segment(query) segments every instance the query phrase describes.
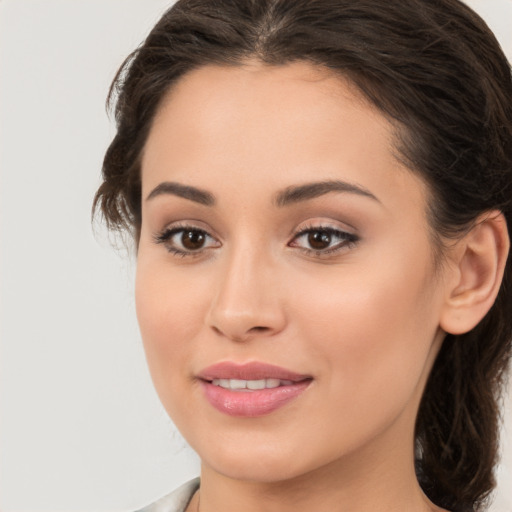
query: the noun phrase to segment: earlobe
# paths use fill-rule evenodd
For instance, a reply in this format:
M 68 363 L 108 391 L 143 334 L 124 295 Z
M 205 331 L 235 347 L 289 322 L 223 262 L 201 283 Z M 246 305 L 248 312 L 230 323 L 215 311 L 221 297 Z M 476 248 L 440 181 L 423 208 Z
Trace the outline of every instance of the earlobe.
M 479 218 L 472 229 L 459 241 L 454 249 L 454 264 L 451 270 L 453 278 L 449 284 L 439 326 L 446 332 L 454 335 L 466 333 L 475 327 L 483 318 L 492 306 L 500 289 L 510 244 L 506 221 L 502 213 L 498 211 L 493 211 L 487 213 Z

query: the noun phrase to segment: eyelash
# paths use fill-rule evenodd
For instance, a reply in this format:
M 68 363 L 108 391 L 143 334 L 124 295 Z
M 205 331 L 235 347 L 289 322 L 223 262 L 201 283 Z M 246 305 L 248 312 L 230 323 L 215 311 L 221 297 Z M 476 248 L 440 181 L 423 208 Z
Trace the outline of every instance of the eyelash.
M 290 247 L 295 247 L 305 253 L 317 257 L 327 257 L 343 250 L 352 248 L 360 240 L 357 235 L 328 226 L 320 225 L 312 225 L 296 231 L 293 236 L 292 241 L 287 245 Z M 171 228 L 167 228 L 154 236 L 155 243 L 164 245 L 169 252 L 176 256 L 183 257 L 196 257 L 201 255 L 208 247 L 202 247 L 197 250 L 184 250 L 170 244 L 174 235 L 183 234 L 188 231 L 204 236 L 208 239 L 216 240 L 204 230 L 191 225 L 178 225 Z M 332 238 L 338 238 L 340 241 L 333 247 L 325 249 L 317 249 L 301 247 L 292 243 L 314 233 L 322 233 L 327 235 Z
M 183 250 L 171 245 L 172 238 L 176 235 L 181 233 L 182 235 L 186 232 L 192 232 L 213 240 L 216 240 L 204 230 L 190 225 L 177 225 L 173 227 L 164 229 L 162 232 L 155 234 L 154 239 L 155 243 L 164 245 L 168 251 L 174 255 L 181 257 L 196 257 L 201 255 L 205 248 L 201 248 L 196 251 L 190 250 Z
M 353 248 L 359 240 L 358 236 L 340 229 L 322 225 L 310 225 L 295 232 L 292 241 L 288 244 L 292 247 L 296 247 L 307 254 L 317 257 L 326 257 L 337 253 L 343 250 Z M 299 247 L 295 245 L 290 245 L 295 241 L 314 233 L 322 233 L 326 234 L 332 238 L 336 237 L 340 240 L 337 244 L 327 249 L 318 249 Z

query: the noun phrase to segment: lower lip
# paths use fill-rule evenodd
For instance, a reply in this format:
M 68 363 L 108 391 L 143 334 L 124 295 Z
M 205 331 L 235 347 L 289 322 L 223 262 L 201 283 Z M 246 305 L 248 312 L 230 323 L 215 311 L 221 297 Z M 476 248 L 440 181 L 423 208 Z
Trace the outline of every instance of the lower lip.
M 223 388 L 206 381 L 202 381 L 202 386 L 206 397 L 210 404 L 219 411 L 229 416 L 246 417 L 254 417 L 266 415 L 284 406 L 302 394 L 312 381 L 306 380 L 291 385 L 281 386 L 274 388 L 259 390 L 249 390 L 235 391 Z

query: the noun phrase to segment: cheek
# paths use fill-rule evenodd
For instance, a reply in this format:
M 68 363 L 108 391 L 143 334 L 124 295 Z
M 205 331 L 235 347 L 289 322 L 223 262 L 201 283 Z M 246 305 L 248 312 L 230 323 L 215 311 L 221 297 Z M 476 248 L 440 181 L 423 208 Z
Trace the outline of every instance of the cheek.
M 195 347 L 194 342 L 204 323 L 206 308 L 204 297 L 204 288 L 196 280 L 187 278 L 183 274 L 170 272 L 166 265 L 153 262 L 147 262 L 139 254 L 136 282 L 136 304 L 137 316 L 149 369 L 156 389 L 163 403 L 167 405 L 172 397 L 170 391 L 178 389 L 189 376 L 189 367 L 187 363 L 192 359 Z
M 384 267 L 379 265 L 367 266 L 364 272 L 359 272 L 355 269 L 342 269 L 324 280 L 312 275 L 301 283 L 302 288 L 309 291 L 298 297 L 295 306 L 301 323 L 299 328 L 314 354 L 312 359 L 319 361 L 322 366 L 320 374 L 325 376 L 327 386 L 336 397 L 337 409 L 342 416 L 347 410 L 353 411 L 363 424 L 371 417 L 393 415 L 409 401 L 413 394 L 422 387 L 423 380 L 428 369 L 433 341 L 437 331 L 435 295 L 432 291 L 432 279 L 429 262 L 424 260 L 424 265 L 420 262 L 407 266 L 398 262 Z

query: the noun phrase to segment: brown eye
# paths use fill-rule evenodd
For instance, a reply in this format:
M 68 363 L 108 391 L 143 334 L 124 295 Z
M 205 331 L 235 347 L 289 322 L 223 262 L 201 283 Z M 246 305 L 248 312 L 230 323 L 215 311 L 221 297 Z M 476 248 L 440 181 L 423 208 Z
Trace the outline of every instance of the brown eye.
M 198 250 L 204 246 L 206 239 L 205 233 L 201 231 L 195 230 L 187 230 L 182 233 L 181 239 L 181 243 L 184 248 L 191 251 Z
M 154 236 L 155 243 L 164 245 L 169 252 L 181 256 L 197 256 L 210 249 L 217 248 L 221 246 L 220 242 L 213 237 L 207 232 L 201 229 L 186 226 L 167 229 L 161 233 Z
M 308 233 L 308 242 L 311 248 L 317 250 L 322 250 L 327 248 L 330 246 L 332 239 L 331 233 L 324 231 L 313 231 Z
M 317 257 L 324 257 L 352 247 L 360 240 L 357 235 L 333 228 L 320 226 L 317 228 L 309 228 L 299 232 L 289 244 L 289 246 L 300 248 L 303 252 L 311 254 Z

